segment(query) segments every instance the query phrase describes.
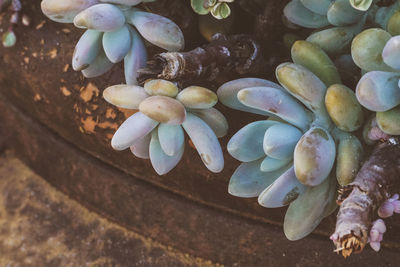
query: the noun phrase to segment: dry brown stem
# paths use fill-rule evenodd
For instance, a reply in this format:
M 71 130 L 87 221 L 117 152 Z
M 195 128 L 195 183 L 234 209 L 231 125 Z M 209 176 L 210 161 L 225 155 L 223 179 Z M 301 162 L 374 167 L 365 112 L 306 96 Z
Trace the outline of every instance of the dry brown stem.
M 331 237 L 336 247 L 336 252 L 340 253 L 345 257 L 349 256 L 353 253 L 360 253 L 368 242 L 369 231 L 377 210 L 381 204 L 391 196 L 395 192 L 397 192 L 400 169 L 400 144 L 398 139 L 390 138 L 390 139 L 378 145 L 372 153 L 368 160 L 364 163 L 361 169 L 352 183 L 343 187 L 339 192 L 338 203 L 340 207 L 337 217 L 336 229 L 334 233 Z
M 233 35 L 227 37 L 221 34 L 216 34 L 211 42 L 205 46 L 196 48 L 188 52 L 168 52 L 155 55 L 154 58 L 147 63 L 147 67 L 138 71 L 138 80 L 140 84 L 146 80 L 152 78 L 157 78 L 169 80 L 177 82 L 181 84 L 190 83 L 201 80 L 204 81 L 213 81 L 220 73 L 228 73 L 233 76 L 243 74 L 259 73 L 265 66 L 265 62 L 263 59 L 257 42 L 247 35 Z

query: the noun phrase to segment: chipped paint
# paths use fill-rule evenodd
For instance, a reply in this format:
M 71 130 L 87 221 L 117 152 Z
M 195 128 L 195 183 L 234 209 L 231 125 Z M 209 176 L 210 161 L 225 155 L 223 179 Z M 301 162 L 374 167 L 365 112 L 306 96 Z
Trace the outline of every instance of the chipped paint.
M 49 51 L 47 55 L 49 55 L 51 59 L 55 59 L 57 56 L 58 52 L 56 48 L 53 48 L 53 49 Z
M 45 25 L 46 21 L 44 20 L 42 21 L 36 26 L 36 30 L 39 30 L 40 29 Z
M 86 87 L 84 87 L 80 94 L 80 97 L 83 101 L 88 102 L 92 100 L 94 96 L 99 96 L 99 90 L 93 83 L 89 83 Z
M 139 111 L 137 110 L 127 109 L 121 108 L 117 108 L 118 110 L 124 114 L 125 119 L 128 118 L 137 112 Z
M 71 30 L 67 28 L 64 28 L 62 29 L 63 33 L 67 33 L 65 34 L 71 33 Z
M 115 111 L 116 110 L 111 109 L 113 108 L 108 108 L 106 111 L 106 118 L 111 119 L 115 119 L 117 115 Z
M 117 130 L 119 126 L 117 123 L 113 122 L 114 123 L 106 121 L 105 122 L 99 123 L 98 122 L 97 126 L 103 129 L 110 129 Z
M 68 64 L 66 64 L 63 69 L 63 72 L 67 72 L 69 69 L 70 65 Z
M 42 99 L 42 98 L 39 94 L 35 94 L 34 99 L 35 102 L 41 101 Z
M 69 96 L 71 95 L 71 91 L 68 90 L 66 86 L 62 86 L 61 88 L 60 86 L 60 91 L 64 94 L 62 95 Z
M 92 116 L 90 116 L 86 118 L 81 118 L 82 128 L 84 133 L 93 134 L 95 133 L 95 128 L 97 123 Z

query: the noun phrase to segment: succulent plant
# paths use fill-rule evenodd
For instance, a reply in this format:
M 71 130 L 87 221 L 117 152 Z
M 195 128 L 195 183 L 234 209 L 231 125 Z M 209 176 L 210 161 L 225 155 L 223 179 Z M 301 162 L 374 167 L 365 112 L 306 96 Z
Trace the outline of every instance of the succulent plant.
M 359 10 L 364 11 L 368 10 L 370 8 L 374 1 L 372 0 L 349 0 L 352 7 Z
M 14 31 L 14 27 L 21 21 L 24 26 L 29 26 L 30 22 L 30 18 L 27 15 L 23 14 L 21 20 L 20 17 L 21 17 L 20 12 L 22 8 L 22 4 L 21 4 L 20 0 L 0 0 L 0 13 L 6 8 L 10 7 L 9 8 L 10 13 L 11 13 L 9 21 L 9 25 L 7 29 L 3 33 L 1 37 L 2 45 L 7 48 L 7 47 L 11 47 L 15 45 L 17 40 L 17 39 L 16 35 Z
M 379 251 L 381 246 L 380 242 L 383 240 L 383 235 L 386 231 L 386 226 L 383 220 L 382 219 L 378 219 L 372 223 L 372 226 L 369 235 L 369 243 L 371 247 L 374 251 Z
M 382 29 L 376 28 L 372 28 L 364 31 L 356 36 L 352 44 L 352 56 L 355 62 L 365 73 L 359 81 L 356 88 L 356 95 L 359 103 L 369 110 L 376 112 L 376 120 L 377 124 L 382 131 L 389 135 L 400 135 L 400 91 L 399 87 L 400 73 L 400 66 L 399 62 L 400 56 L 400 36 L 396 36 L 392 37 L 389 33 Z
M 11 30 L 10 29 L 3 33 L 2 38 L 2 43 L 4 47 L 11 47 L 15 45 L 16 41 L 16 37 L 15 33 Z
M 74 23 L 75 27 L 87 29 L 76 45 L 72 61 L 73 70 L 81 71 L 85 77 L 89 78 L 99 76 L 110 70 L 114 63 L 124 60 L 125 79 L 127 84 L 136 84 L 137 69 L 145 67 L 147 59 L 147 52 L 142 38 L 155 45 L 169 51 L 177 51 L 183 49 L 184 45 L 183 35 L 179 27 L 173 22 L 167 18 L 132 7 L 145 1 L 139 0 L 73 0 L 69 1 L 43 0 L 41 6 L 43 13 L 52 20 L 63 23 Z
M 270 116 L 269 119 L 250 123 L 237 132 L 228 143 L 228 152 L 235 158 L 242 162 L 232 176 L 229 185 L 229 194 L 241 197 L 257 197 L 260 205 L 271 208 L 284 206 L 290 204 L 285 216 L 284 231 L 289 240 L 297 240 L 309 234 L 325 216 L 329 215 L 336 207 L 335 201 L 336 183 L 333 168 L 336 159 L 336 177 L 340 185 L 348 184 L 354 179 L 361 162 L 363 151 L 360 141 L 350 133 L 360 128 L 363 121 L 363 111 L 352 90 L 341 84 L 340 76 L 334 64 L 329 57 L 321 48 L 307 41 L 296 41 L 292 47 L 291 52 L 293 63 L 283 63 L 276 68 L 276 77 L 280 84 L 265 80 L 253 78 L 243 78 L 225 83 L 217 91 L 219 100 L 226 106 L 243 111 Z
M 217 173 L 223 170 L 224 160 L 218 138 L 226 135 L 228 128 L 227 121 L 222 113 L 213 107 L 218 101 L 217 95 L 209 89 L 197 86 L 190 86 L 180 91 L 174 83 L 164 80 L 156 79 L 145 82 L 144 87 L 132 85 L 114 85 L 104 90 L 103 95 L 106 101 L 118 107 L 139 110 L 121 125 L 112 138 L 111 145 L 116 150 L 123 150 L 129 147 L 135 156 L 145 159 L 149 158 L 156 172 L 160 175 L 166 174 L 176 166 L 183 155 L 185 139 L 184 130 L 188 134 L 206 167 L 211 171 Z
M 289 24 L 306 28 L 321 29 L 311 34 L 306 40 L 319 46 L 330 55 L 336 55 L 346 53 L 349 49 L 353 38 L 366 26 L 368 21 L 368 25 L 378 25 L 384 29 L 390 28 L 393 31 L 399 31 L 396 25 L 398 19 L 393 19 L 399 15 L 400 4 L 398 0 L 390 6 L 384 7 L 380 7 L 376 5 L 376 1 L 368 0 L 293 0 L 287 4 L 284 10 L 284 18 Z
M 235 1 L 233 0 L 191 0 L 191 5 L 194 11 L 197 13 L 201 15 L 205 15 L 209 13 L 211 13 L 213 17 L 217 18 L 218 19 L 222 19 L 226 18 L 231 14 L 231 10 L 228 4 L 226 3 L 231 3 Z

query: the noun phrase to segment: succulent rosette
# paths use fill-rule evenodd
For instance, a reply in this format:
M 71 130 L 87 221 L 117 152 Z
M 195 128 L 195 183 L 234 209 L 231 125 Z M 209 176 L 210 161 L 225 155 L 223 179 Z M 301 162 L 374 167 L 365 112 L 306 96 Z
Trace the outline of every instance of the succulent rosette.
M 209 13 L 211 13 L 214 18 L 218 19 L 222 19 L 226 18 L 231 14 L 231 10 L 228 4 L 234 2 L 234 0 L 191 0 L 191 5 L 194 11 L 199 14 L 201 15 L 205 15 Z
M 43 0 L 41 6 L 43 13 L 52 20 L 63 23 L 73 23 L 77 28 L 87 29 L 76 45 L 72 61 L 73 70 L 81 71 L 85 77 L 90 78 L 99 76 L 110 70 L 114 64 L 124 60 L 125 79 L 127 84 L 136 84 L 137 70 L 146 66 L 147 52 L 142 38 L 152 44 L 169 51 L 178 51 L 184 48 L 184 37 L 179 27 L 172 21 L 159 15 L 146 12 L 134 7 L 142 2 L 147 2 L 142 0 L 71 0 L 67 1 L 51 0 Z
M 376 28 L 372 28 L 364 31 L 355 37 L 352 46 L 352 56 L 354 61 L 362 70 L 364 74 L 357 84 L 356 91 L 357 98 L 361 105 L 370 110 L 376 112 L 376 122 L 379 127 L 385 134 L 392 135 L 400 135 L 400 90 L 399 86 L 400 74 L 400 36 L 393 36 L 388 32 L 382 29 Z
M 114 85 L 104 90 L 103 95 L 106 101 L 118 107 L 139 110 L 121 125 L 112 138 L 111 145 L 116 150 L 123 150 L 129 148 L 135 156 L 144 159 L 150 158 L 151 163 L 156 172 L 160 175 L 166 174 L 176 166 L 183 156 L 185 140 L 184 131 L 186 132 L 194 145 L 206 167 L 211 171 L 217 173 L 223 170 L 224 162 L 222 150 L 217 138 L 225 136 L 228 130 L 228 123 L 223 114 L 214 107 L 218 100 L 217 95 L 209 89 L 197 86 L 190 86 L 180 91 L 173 82 L 158 79 L 147 81 L 143 87 L 133 85 Z
M 335 197 L 337 184 L 333 168 L 336 160 L 336 177 L 339 184 L 344 185 L 352 181 L 359 168 L 363 151 L 362 146 L 357 138 L 349 133 L 359 129 L 363 120 L 363 110 L 357 101 L 353 91 L 341 84 L 341 80 L 335 65 L 322 49 L 308 41 L 296 41 L 291 50 L 293 63 L 283 63 L 276 68 L 276 76 L 279 84 L 266 80 L 251 78 L 244 78 L 225 83 L 217 91 L 219 100 L 226 106 L 243 111 L 270 116 L 269 119 L 250 123 L 237 132 L 228 143 L 228 152 L 235 158 L 242 162 L 230 179 L 229 188 L 230 194 L 240 197 L 257 197 L 260 205 L 270 208 L 281 207 L 290 204 L 284 220 L 284 231 L 289 240 L 297 240 L 312 232 L 322 219 L 336 208 Z
M 287 4 L 284 10 L 284 18 L 289 24 L 312 29 L 321 29 L 312 33 L 306 40 L 319 46 L 327 53 L 332 56 L 349 52 L 351 41 L 357 34 L 361 32 L 366 25 L 378 25 L 384 29 L 389 28 L 399 31 L 396 25 L 397 19 L 394 18 L 399 16 L 400 3 L 397 1 L 390 6 L 380 7 L 376 5 L 377 1 L 340 0 L 293 0 Z

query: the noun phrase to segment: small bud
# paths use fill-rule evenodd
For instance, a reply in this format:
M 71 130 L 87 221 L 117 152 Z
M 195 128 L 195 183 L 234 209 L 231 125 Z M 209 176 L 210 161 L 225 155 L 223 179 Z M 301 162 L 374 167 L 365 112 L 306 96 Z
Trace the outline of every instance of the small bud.
M 22 18 L 22 24 L 25 26 L 29 26 L 31 22 L 31 18 L 29 16 L 25 15 L 23 15 Z
M 4 47 L 11 47 L 15 45 L 16 41 L 16 36 L 14 32 L 10 29 L 4 33 L 2 37 L 2 42 Z

